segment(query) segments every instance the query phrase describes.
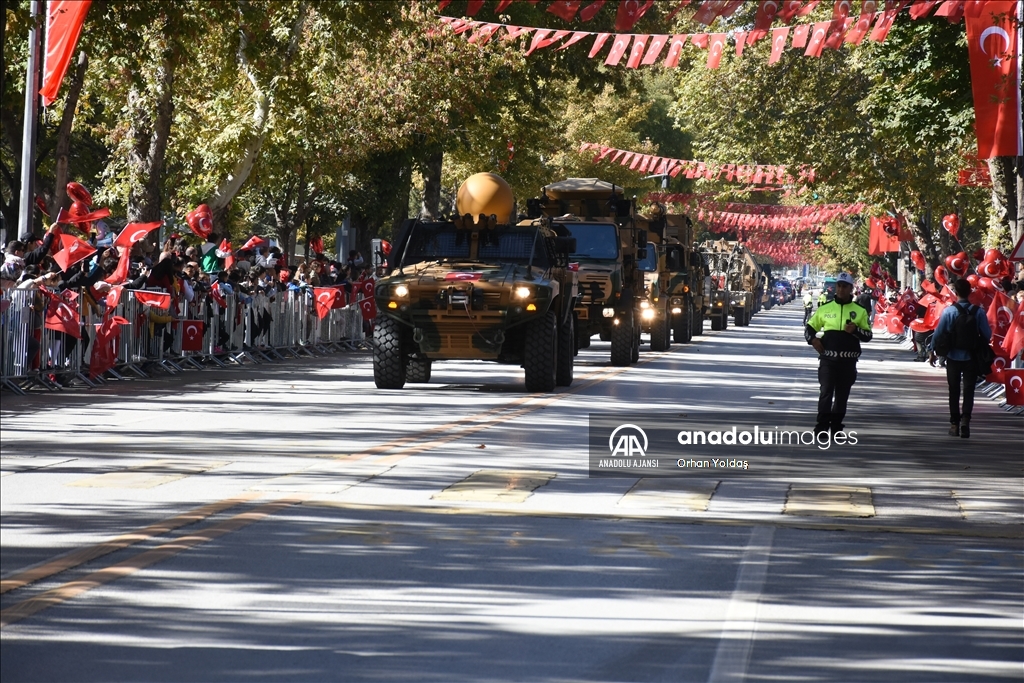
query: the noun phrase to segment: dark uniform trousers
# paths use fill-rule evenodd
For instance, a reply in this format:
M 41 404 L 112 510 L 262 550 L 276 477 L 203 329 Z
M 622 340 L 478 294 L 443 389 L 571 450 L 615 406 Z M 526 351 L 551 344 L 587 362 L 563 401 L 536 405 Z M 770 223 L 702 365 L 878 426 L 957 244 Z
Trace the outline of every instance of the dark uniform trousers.
M 828 360 L 822 359 L 819 364 L 818 375 L 820 390 L 817 419 L 816 430 L 823 431 L 830 429 L 834 432 L 843 429 L 843 422 L 847 409 L 847 405 L 851 389 L 857 378 L 856 361 L 846 360 Z

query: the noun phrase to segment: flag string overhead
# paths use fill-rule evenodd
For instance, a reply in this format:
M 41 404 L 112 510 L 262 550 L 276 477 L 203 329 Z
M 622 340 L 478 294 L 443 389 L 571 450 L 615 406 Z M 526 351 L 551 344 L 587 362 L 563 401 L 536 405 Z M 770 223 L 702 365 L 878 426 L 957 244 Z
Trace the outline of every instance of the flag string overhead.
M 815 168 L 808 166 L 798 167 L 795 177 L 786 165 L 741 164 L 706 162 L 665 157 L 615 148 L 588 142 L 583 142 L 579 152 L 595 151 L 594 163 L 605 162 L 618 163 L 638 172 L 676 177 L 682 174 L 689 179 L 720 180 L 757 185 L 775 186 L 813 183 L 816 178 Z

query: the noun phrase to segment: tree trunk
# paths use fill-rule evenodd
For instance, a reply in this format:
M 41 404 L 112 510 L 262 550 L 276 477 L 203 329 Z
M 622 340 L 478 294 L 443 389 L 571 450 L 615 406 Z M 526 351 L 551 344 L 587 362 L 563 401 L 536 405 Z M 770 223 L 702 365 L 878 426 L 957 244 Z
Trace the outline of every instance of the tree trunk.
M 1012 245 L 1016 245 L 1024 235 L 1024 156 L 1015 157 L 1015 164 L 1016 168 L 1015 172 L 1014 185 L 1016 197 L 1015 208 L 1013 219 L 1010 225 Z
M 136 94 L 131 133 L 133 144 L 129 159 L 132 170 L 132 180 L 129 190 L 127 217 L 132 222 L 148 222 L 160 220 L 162 204 L 162 184 L 166 153 L 173 117 L 173 89 L 177 59 L 175 51 L 168 49 L 157 70 L 155 82 L 155 119 L 151 119 L 151 114 L 148 99 Z
M 67 198 L 66 187 L 69 181 L 69 160 L 72 128 L 78 100 L 83 86 L 88 63 L 88 57 L 85 51 L 80 51 L 78 62 L 71 84 L 58 131 L 55 152 L 55 175 L 53 191 L 47 202 L 47 206 L 51 217 L 56 219 L 61 208 L 65 206 Z
M 992 157 L 988 162 L 992 183 L 992 212 L 989 229 L 985 246 L 996 247 L 1013 233 L 1013 228 L 1016 223 L 1017 206 L 1016 191 L 1016 180 L 1014 170 L 1014 163 L 1017 157 Z
M 942 262 L 933 240 L 930 217 L 930 211 L 923 216 L 915 220 L 909 216 L 905 216 L 914 236 L 916 246 L 925 258 L 926 265 L 923 276 L 927 279 L 932 279 L 935 268 Z
M 443 151 L 439 151 L 429 157 L 422 169 L 424 180 L 424 190 L 420 216 L 421 220 L 437 220 L 439 216 L 443 155 Z
M 248 32 L 243 28 L 240 32 L 239 48 L 237 53 L 241 67 L 254 89 L 253 131 L 242 152 L 231 171 L 219 185 L 207 202 L 213 213 L 215 229 L 223 228 L 230 204 L 246 182 L 255 164 L 268 133 L 268 125 L 274 101 L 274 91 L 280 79 L 274 78 L 269 87 L 263 88 L 245 53 L 249 40 Z M 298 50 L 304 24 L 308 14 L 309 4 L 304 2 L 300 6 L 297 18 L 292 27 L 289 44 L 285 57 L 285 68 L 289 64 Z

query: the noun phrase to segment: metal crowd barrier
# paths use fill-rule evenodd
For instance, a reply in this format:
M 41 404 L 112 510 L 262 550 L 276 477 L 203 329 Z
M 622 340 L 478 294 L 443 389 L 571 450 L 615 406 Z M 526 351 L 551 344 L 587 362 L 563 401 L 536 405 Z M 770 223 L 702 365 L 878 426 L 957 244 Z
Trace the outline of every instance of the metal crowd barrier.
M 207 293 L 196 293 L 191 302 L 182 295 L 172 296 L 170 309 L 158 310 L 139 301 L 134 290 L 124 290 L 116 308 L 108 311 L 104 302 L 96 303 L 82 291 L 77 293 L 82 339 L 44 325 L 49 299 L 41 292 L 30 290 L 10 290 L 3 293 L 0 317 L 0 382 L 5 389 L 21 395 L 34 386 L 53 391 L 78 384 L 92 387 L 113 380 L 123 380 L 130 376 L 145 378 L 157 372 L 176 374 L 189 368 L 198 369 L 248 363 L 260 364 L 302 355 L 315 357 L 342 350 L 370 349 L 357 301 L 330 311 L 326 318 L 319 318 L 310 292 L 305 290 L 258 294 L 243 303 L 237 294 L 227 296 L 223 306 Z M 89 372 L 97 326 L 106 316 L 122 316 L 128 323 L 120 326 L 114 367 L 98 374 Z M 203 326 L 201 339 L 195 340 L 199 327 Z

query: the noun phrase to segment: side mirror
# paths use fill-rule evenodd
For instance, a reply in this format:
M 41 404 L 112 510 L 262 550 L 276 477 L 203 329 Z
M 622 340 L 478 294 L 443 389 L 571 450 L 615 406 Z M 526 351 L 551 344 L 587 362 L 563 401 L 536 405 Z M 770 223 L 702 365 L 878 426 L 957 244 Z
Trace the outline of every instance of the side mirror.
M 647 258 L 647 247 L 642 247 L 637 250 L 637 261 L 641 261 Z
M 666 255 L 666 263 L 668 271 L 678 272 L 683 270 L 682 255 L 679 249 L 673 248 L 668 251 Z
M 648 235 L 646 230 L 639 230 L 637 233 L 637 244 L 642 248 L 646 246 L 648 242 Z

